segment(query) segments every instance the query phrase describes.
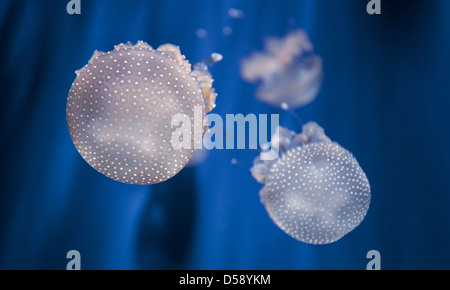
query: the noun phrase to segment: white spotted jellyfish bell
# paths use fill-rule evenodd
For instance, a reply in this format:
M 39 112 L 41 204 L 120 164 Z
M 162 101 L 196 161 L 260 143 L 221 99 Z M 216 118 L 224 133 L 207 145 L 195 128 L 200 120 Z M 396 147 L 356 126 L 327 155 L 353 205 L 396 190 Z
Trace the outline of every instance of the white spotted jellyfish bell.
M 271 141 L 272 148 L 276 148 L 282 156 L 272 161 L 264 161 L 257 157 L 251 170 L 253 177 L 265 185 L 260 192 L 261 200 L 274 223 L 290 236 L 302 242 L 313 244 L 328 244 L 338 240 L 358 226 L 364 218 L 368 210 L 371 196 L 369 182 L 364 172 L 353 155 L 337 143 L 333 142 L 324 134 L 324 130 L 317 123 L 311 122 L 303 126 L 302 134 L 297 134 L 280 126 Z
M 122 44 L 115 46 L 114 50 L 105 53 L 96 51 L 86 66 L 76 72 L 76 78 L 71 87 L 67 102 L 66 117 L 70 135 L 77 150 L 88 164 L 101 173 L 117 181 L 132 184 L 153 184 L 165 181 L 176 175 L 191 159 L 195 151 L 194 147 L 175 148 L 171 144 L 172 131 L 171 124 L 172 118 L 178 114 L 186 114 L 191 120 L 192 128 L 186 128 L 195 134 L 204 134 L 194 131 L 199 129 L 194 126 L 194 107 L 201 107 L 202 118 L 215 107 L 216 94 L 212 86 L 213 79 L 205 67 L 191 69 L 191 65 L 180 52 L 177 46 L 167 44 L 154 49 L 145 42 L 140 41 L 136 45 Z

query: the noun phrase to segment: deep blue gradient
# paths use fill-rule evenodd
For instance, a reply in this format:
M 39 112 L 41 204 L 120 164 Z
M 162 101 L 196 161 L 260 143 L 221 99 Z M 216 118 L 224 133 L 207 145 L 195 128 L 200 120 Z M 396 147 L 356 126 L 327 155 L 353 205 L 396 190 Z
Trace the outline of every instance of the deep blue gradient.
M 0 148 L 1 152 L 0 197 L 0 269 L 66 269 L 66 252 L 74 248 L 80 252 L 82 269 L 366 269 L 366 252 L 373 249 L 380 251 L 382 269 L 450 269 L 450 0 L 382 1 L 382 15 L 367 15 L 365 0 L 248 0 L 244 1 L 178 0 L 144 1 L 82 0 L 82 15 L 67 15 L 65 0 L 0 0 Z M 280 124 L 298 132 L 301 127 L 292 115 L 259 102 L 254 97 L 256 85 L 244 83 L 239 74 L 239 61 L 253 51 L 262 49 L 265 36 L 281 36 L 294 28 L 303 28 L 308 32 L 318 54 L 323 57 L 325 74 L 322 90 L 314 102 L 296 112 L 304 122 L 315 121 L 323 127 L 327 135 L 354 154 L 371 182 L 372 200 L 368 214 L 360 226 L 337 242 L 322 246 L 308 245 L 292 239 L 273 224 L 259 200 L 260 185 L 251 177 L 249 169 L 257 152 L 253 150 L 212 150 L 203 164 L 182 170 L 176 177 L 164 183 L 151 186 L 126 185 L 109 179 L 95 171 L 81 158 L 70 139 L 65 118 L 66 99 L 77 70 L 86 64 L 95 50 L 108 51 L 121 42 L 144 40 L 155 47 L 165 43 L 177 44 L 190 62 L 196 62 L 214 52 L 224 54 L 224 60 L 212 68 L 218 98 L 215 112 L 224 117 L 228 114 L 280 114 Z M 241 9 L 246 13 L 243 19 L 231 19 L 226 12 L 232 7 Z M 205 29 L 209 36 L 200 40 L 194 32 L 199 28 Z M 221 34 L 224 26 L 231 26 L 234 34 L 227 36 Z

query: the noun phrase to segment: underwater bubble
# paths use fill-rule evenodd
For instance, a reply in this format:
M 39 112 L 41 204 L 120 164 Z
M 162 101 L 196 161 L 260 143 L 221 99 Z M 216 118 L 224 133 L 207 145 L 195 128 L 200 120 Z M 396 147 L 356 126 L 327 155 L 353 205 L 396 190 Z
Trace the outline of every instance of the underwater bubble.
M 285 104 L 292 108 L 298 108 L 307 105 L 315 99 L 320 89 L 322 82 L 323 71 L 322 66 L 322 59 L 314 53 L 313 47 L 307 35 L 303 30 L 298 29 L 288 33 L 283 39 L 271 38 L 267 38 L 265 44 L 265 51 L 260 53 L 254 53 L 241 61 L 241 72 L 242 78 L 246 81 L 251 82 L 262 81 L 256 93 L 258 99 L 263 102 L 280 108 L 281 104 Z
M 212 87 L 212 78 L 207 70 L 191 70 L 191 65 L 180 52 L 179 47 L 169 44 L 163 45 L 156 49 L 141 41 L 134 46 L 130 43 L 117 45 L 114 50 L 105 53 L 96 51 L 86 66 L 76 72 L 76 76 L 69 93 L 66 110 L 66 118 L 71 138 L 80 155 L 97 171 L 117 181 L 133 184 L 153 184 L 165 181 L 178 173 L 192 158 L 195 149 L 175 149 L 171 143 L 172 132 L 171 121 L 176 114 L 186 114 L 191 120 L 192 128 L 188 128 L 195 134 L 194 121 L 194 107 L 202 107 L 202 117 L 215 106 L 216 93 Z
M 324 133 L 323 129 L 315 123 L 311 122 L 303 126 L 303 132 L 298 134 L 281 127 L 278 132 L 279 138 L 274 140 L 272 146 L 279 149 L 281 157 L 274 161 L 263 161 L 259 158 L 255 158 L 255 163 L 251 171 L 256 180 L 264 184 L 260 194 L 261 200 L 274 223 L 289 235 L 302 242 L 313 244 L 328 244 L 338 240 L 358 226 L 364 218 L 368 210 L 371 196 L 369 181 L 353 155 L 337 143 L 330 140 Z

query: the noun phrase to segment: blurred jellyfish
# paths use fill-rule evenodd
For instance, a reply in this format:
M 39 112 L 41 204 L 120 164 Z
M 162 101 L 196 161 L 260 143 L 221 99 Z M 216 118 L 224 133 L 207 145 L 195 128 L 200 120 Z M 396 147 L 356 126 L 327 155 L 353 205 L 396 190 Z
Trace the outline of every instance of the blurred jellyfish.
M 298 108 L 306 105 L 313 101 L 317 95 L 320 89 L 322 81 L 322 58 L 314 54 L 313 47 L 306 33 L 302 30 L 298 29 L 288 33 L 283 39 L 270 38 L 266 39 L 265 46 L 265 51 L 261 53 L 254 53 L 250 56 L 241 62 L 241 74 L 244 80 L 249 82 L 262 81 L 256 93 L 259 100 L 271 105 L 278 107 L 283 103 L 292 108 Z
M 204 29 L 202 28 L 198 28 L 200 29 L 197 29 L 195 33 L 198 38 L 203 39 L 207 37 L 208 36 L 208 32 Z
M 369 182 L 365 174 L 352 154 L 338 144 L 330 140 L 318 124 L 311 122 L 303 126 L 303 131 L 300 135 L 282 127 L 278 127 L 278 132 L 273 135 L 279 138 L 273 138 L 271 142 L 272 147 L 278 149 L 281 157 L 273 161 L 264 161 L 257 157 L 251 170 L 252 176 L 259 182 L 265 184 L 260 193 L 261 200 L 274 223 L 289 235 L 302 242 L 313 244 L 328 244 L 338 240 L 358 226 L 364 218 L 368 210 L 371 196 Z
M 215 52 L 213 53 L 211 53 L 211 55 L 203 60 L 201 63 L 197 63 L 196 66 L 196 67 L 200 67 L 203 69 L 207 69 L 206 65 L 212 66 L 213 65 L 223 60 L 223 55 L 219 53 Z
M 231 35 L 233 33 L 233 29 L 229 26 L 224 26 L 222 29 L 222 33 L 227 36 Z
M 192 126 L 184 129 L 201 136 L 203 132 L 194 125 L 194 107 L 201 108 L 201 118 L 215 107 L 216 94 L 212 85 L 213 80 L 206 67 L 191 69 L 191 65 L 181 53 L 178 47 L 170 44 L 163 45 L 156 49 L 141 41 L 134 45 L 130 43 L 117 45 L 115 49 L 107 53 L 96 51 L 86 66 L 76 72 L 76 78 L 70 90 L 67 102 L 66 117 L 70 135 L 77 150 L 87 163 L 101 173 L 117 181 L 133 184 L 153 184 L 162 182 L 174 176 L 187 164 L 194 154 L 195 148 L 173 148 L 171 141 L 172 135 L 171 124 L 172 118 L 178 114 L 183 114 L 191 119 Z
M 245 15 L 245 14 L 242 10 L 234 8 L 230 8 L 228 11 L 228 13 L 229 17 L 237 19 L 240 19 L 244 17 Z

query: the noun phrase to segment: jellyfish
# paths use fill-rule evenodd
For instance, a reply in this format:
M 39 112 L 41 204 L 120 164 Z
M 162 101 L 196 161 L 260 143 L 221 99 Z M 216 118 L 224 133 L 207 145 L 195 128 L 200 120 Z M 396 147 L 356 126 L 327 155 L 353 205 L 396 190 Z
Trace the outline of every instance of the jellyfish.
M 208 36 L 208 32 L 204 29 L 202 28 L 200 28 L 196 30 L 195 33 L 198 38 L 203 39 L 207 37 Z
M 271 38 L 266 39 L 264 52 L 254 53 L 241 61 L 241 74 L 243 79 L 248 82 L 252 82 L 261 81 L 256 93 L 257 98 L 261 101 L 273 106 L 279 107 L 284 103 L 290 108 L 294 109 L 307 105 L 315 99 L 321 87 L 323 71 L 321 57 L 315 54 L 313 47 L 307 35 L 303 30 L 298 29 L 288 33 L 283 39 Z
M 272 147 L 277 149 L 281 157 L 275 160 L 261 160 L 260 156 L 255 159 L 251 172 L 252 176 L 259 182 L 265 184 L 260 193 L 260 198 L 273 222 L 286 233 L 297 240 L 311 244 L 327 244 L 335 242 L 354 229 L 362 222 L 368 210 L 371 196 L 368 178 L 353 155 L 337 143 L 330 140 L 325 134 L 323 129 L 316 122 L 309 122 L 303 126 L 302 134 L 297 134 L 283 127 L 279 127 L 272 138 L 271 143 Z
M 71 87 L 67 101 L 66 118 L 70 136 L 77 150 L 87 163 L 103 175 L 120 182 L 132 184 L 153 184 L 165 181 L 176 175 L 189 161 L 195 152 L 194 148 L 174 148 L 171 143 L 171 119 L 178 114 L 188 115 L 194 125 L 194 107 L 200 107 L 202 118 L 215 107 L 216 94 L 212 84 L 213 80 L 206 66 L 191 70 L 191 65 L 180 52 L 179 47 L 167 43 L 155 49 L 141 40 L 135 45 L 131 43 L 116 45 L 112 51 L 106 52 L 95 51 L 88 64 L 76 72 L 76 78 Z M 199 129 L 192 125 L 191 132 Z
M 233 29 L 229 26 L 224 26 L 222 29 L 222 33 L 226 36 L 228 36 L 232 34 L 233 33 Z
M 228 11 L 229 18 L 230 17 L 236 19 L 240 19 L 244 17 L 245 15 L 245 14 L 242 10 L 235 8 L 230 8 Z

